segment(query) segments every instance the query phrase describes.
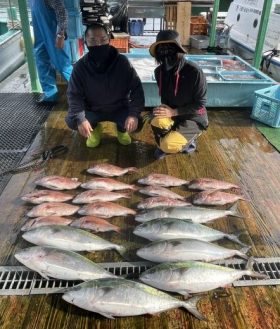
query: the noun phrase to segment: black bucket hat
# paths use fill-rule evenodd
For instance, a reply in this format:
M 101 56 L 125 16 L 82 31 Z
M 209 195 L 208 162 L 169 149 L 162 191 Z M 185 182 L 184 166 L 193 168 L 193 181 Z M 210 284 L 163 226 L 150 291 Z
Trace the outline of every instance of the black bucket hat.
M 180 41 L 180 37 L 178 32 L 174 30 L 161 30 L 158 34 L 156 38 L 156 42 L 155 42 L 150 46 L 149 51 L 151 55 L 151 56 L 155 57 L 156 48 L 159 44 L 168 43 L 172 43 L 176 45 L 177 46 L 180 53 L 186 53 L 186 52 L 182 46 Z

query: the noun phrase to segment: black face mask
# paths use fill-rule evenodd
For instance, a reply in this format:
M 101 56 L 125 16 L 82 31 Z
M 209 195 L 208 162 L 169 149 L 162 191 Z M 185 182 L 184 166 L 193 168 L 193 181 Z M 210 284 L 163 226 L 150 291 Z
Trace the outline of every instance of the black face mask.
M 108 59 L 109 55 L 110 48 L 109 44 L 104 44 L 106 45 L 94 46 L 87 46 L 87 47 L 89 51 L 89 58 L 95 62 L 96 63 L 103 63 Z
M 175 44 L 171 44 L 165 43 L 167 44 L 161 44 L 157 46 L 156 51 L 156 60 L 163 65 L 164 69 L 168 71 L 175 67 L 178 61 L 178 49 Z

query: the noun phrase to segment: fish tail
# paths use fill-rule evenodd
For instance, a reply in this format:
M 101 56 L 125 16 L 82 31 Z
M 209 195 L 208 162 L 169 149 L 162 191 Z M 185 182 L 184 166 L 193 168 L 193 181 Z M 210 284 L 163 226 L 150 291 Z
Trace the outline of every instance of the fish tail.
M 125 258 L 125 255 L 127 251 L 125 247 L 123 246 L 118 245 L 116 249 L 121 256 Z
M 130 199 L 131 197 L 131 193 L 129 192 L 123 192 L 122 195 L 125 199 L 126 198 Z
M 228 214 L 229 215 L 234 217 L 243 218 L 245 217 L 239 212 L 237 204 L 235 204 L 227 210 Z
M 241 249 L 237 252 L 237 255 L 244 259 L 249 260 L 249 256 L 246 255 L 246 254 L 251 248 L 251 246 L 247 246 L 249 247 L 245 247 Z
M 240 238 L 238 238 L 241 233 L 241 231 L 237 236 L 232 234 L 230 234 L 226 235 L 227 238 L 232 241 L 235 242 L 244 247 L 248 247 L 249 246 L 243 243 L 243 242 L 238 239 Z
M 186 309 L 197 318 L 200 320 L 202 320 L 206 321 L 207 319 L 198 311 L 197 306 L 198 301 L 201 299 L 201 296 L 196 296 L 189 299 L 185 302 L 182 303 L 182 307 L 184 307 Z
M 136 191 L 138 191 L 140 187 L 139 187 L 135 185 L 131 185 L 131 188 L 129 189 Z
M 138 172 L 138 169 L 135 167 L 128 167 L 127 170 L 128 174 L 130 172 Z
M 253 266 L 257 261 L 252 257 L 250 257 L 246 265 L 245 274 L 250 276 L 262 279 L 269 279 L 269 276 L 265 274 L 257 272 L 254 271 Z

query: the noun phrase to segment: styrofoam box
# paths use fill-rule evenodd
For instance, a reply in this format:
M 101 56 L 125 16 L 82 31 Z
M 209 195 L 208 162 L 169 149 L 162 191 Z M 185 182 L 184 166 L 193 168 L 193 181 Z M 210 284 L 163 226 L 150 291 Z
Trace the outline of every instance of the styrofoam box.
M 209 37 L 204 35 L 191 35 L 190 38 L 191 47 L 199 49 L 207 48 L 209 45 Z

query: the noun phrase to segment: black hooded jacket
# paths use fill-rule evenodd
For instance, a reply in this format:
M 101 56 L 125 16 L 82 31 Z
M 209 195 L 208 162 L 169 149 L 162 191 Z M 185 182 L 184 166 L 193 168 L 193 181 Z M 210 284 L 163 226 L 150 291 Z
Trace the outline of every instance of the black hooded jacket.
M 174 109 L 177 109 L 178 113 L 178 117 L 172 118 L 176 121 L 192 120 L 196 122 L 204 129 L 206 129 L 208 125 L 208 121 L 207 112 L 205 108 L 207 86 L 206 79 L 202 71 L 195 63 L 187 61 L 186 59 L 182 58 L 178 66 L 168 71 L 164 70 L 162 64 L 155 69 L 155 77 L 158 85 L 161 98 L 161 103 L 169 106 Z
M 67 91 L 67 95 L 69 107 L 67 119 L 71 121 L 75 121 L 79 126 L 85 119 L 85 111 L 105 111 L 107 112 L 120 111 L 125 108 L 129 108 L 129 115 L 137 117 L 144 108 L 144 94 L 141 82 L 139 77 L 127 58 L 118 52 L 116 48 L 110 46 L 110 51 L 108 59 L 103 67 L 98 67 L 90 58 L 88 53 L 76 63 L 69 82 Z

